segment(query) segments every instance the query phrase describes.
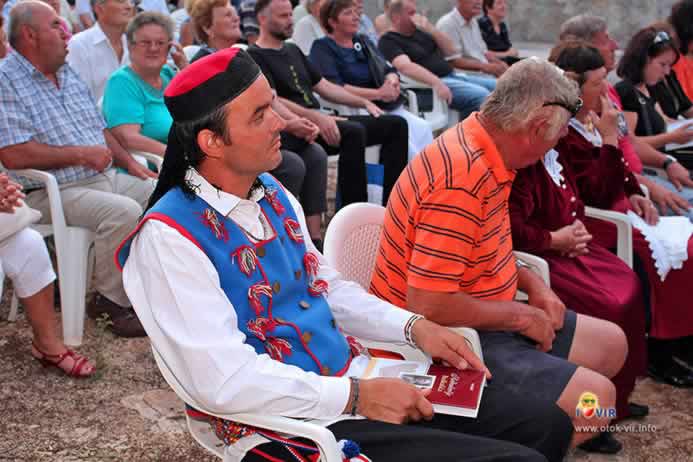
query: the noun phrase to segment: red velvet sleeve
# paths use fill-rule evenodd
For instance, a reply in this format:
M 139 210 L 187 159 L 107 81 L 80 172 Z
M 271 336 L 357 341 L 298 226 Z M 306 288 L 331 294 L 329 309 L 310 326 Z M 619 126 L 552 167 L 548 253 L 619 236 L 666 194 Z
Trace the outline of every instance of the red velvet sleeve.
M 570 168 L 574 174 L 581 198 L 586 205 L 607 209 L 611 209 L 614 203 L 624 195 L 641 194 L 639 183 L 635 177 L 626 166 L 622 153 L 618 148 L 611 145 L 605 145 L 596 148 L 571 129 L 570 134 L 560 140 L 556 148 L 562 159 L 570 164 Z
M 551 237 L 549 231 L 538 225 L 536 220 L 532 219 L 535 209 L 537 196 L 540 192 L 540 182 L 536 180 L 536 169 L 544 167 L 539 163 L 517 171 L 509 201 L 509 209 L 514 249 L 531 253 L 540 253 L 550 250 Z

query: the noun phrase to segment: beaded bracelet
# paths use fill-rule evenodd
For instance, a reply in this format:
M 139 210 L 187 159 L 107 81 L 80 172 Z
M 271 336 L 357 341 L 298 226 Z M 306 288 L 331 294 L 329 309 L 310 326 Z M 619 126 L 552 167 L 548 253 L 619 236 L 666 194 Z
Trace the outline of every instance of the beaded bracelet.
M 423 315 L 416 314 L 411 316 L 407 322 L 404 329 L 405 339 L 408 344 L 412 347 L 418 349 L 418 345 L 416 343 L 413 338 L 413 332 L 412 334 L 414 324 L 421 319 L 425 319 Z
M 359 379 L 354 377 L 350 377 L 351 387 L 351 393 L 353 397 L 352 401 L 352 405 L 349 414 L 353 416 L 357 416 L 357 410 L 359 397 L 360 387 L 360 383 Z

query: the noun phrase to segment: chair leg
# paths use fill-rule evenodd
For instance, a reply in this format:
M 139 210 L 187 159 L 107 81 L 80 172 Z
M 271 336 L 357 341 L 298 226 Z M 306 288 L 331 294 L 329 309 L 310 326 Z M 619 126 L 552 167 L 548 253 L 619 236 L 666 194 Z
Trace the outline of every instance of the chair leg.
M 69 228 L 65 236 L 65 241 L 57 245 L 58 251 L 58 265 L 63 327 L 63 340 L 66 345 L 75 346 L 81 345 L 83 336 L 85 312 L 89 249 L 91 242 L 91 232 L 85 229 L 77 228 Z
M 18 311 L 19 301 L 17 295 L 13 292 L 10 306 L 10 310 L 8 318 L 8 321 L 12 322 L 16 322 Z

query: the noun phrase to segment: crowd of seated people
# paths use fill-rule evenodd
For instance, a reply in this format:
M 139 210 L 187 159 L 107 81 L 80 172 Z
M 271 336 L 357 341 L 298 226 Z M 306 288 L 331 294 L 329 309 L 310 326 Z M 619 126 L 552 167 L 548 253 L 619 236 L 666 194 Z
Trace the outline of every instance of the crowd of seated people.
M 684 293 L 691 278 L 691 235 L 677 240 L 679 264 L 662 271 L 667 245 L 654 252 L 653 238 L 673 223 L 693 221 L 693 180 L 685 160 L 693 130 L 693 86 L 693 0 L 677 0 L 666 20 L 640 29 L 629 37 L 619 62 L 605 19 L 585 14 L 564 21 L 548 61 L 522 57 L 510 39 L 506 0 L 459 0 L 435 23 L 417 11 L 417 0 L 388 0 L 374 22 L 364 11 L 364 0 L 271 0 L 185 0 L 172 17 L 167 1 L 79 0 L 72 7 L 64 1 L 7 0 L 0 21 L 0 219 L 12 220 L 14 209 L 25 203 L 50 221 L 48 193 L 43 185 L 15 172 L 27 168 L 48 171 L 58 181 L 67 224 L 94 231 L 94 298 L 86 305 L 89 318 L 110 317 L 110 329 L 120 337 L 151 335 L 152 324 L 144 326 L 130 297 L 138 291 L 126 290 L 114 253 L 141 221 L 159 177 L 185 165 L 178 177 L 211 206 L 237 223 L 254 246 L 270 233 L 304 236 L 308 252 L 321 251 L 327 200 L 327 156 L 338 155 L 336 187 L 340 206 L 369 201 L 366 148 L 378 145 L 386 216 L 370 290 L 372 296 L 350 291 L 320 257 L 315 265 L 348 296 L 334 298 L 342 311 L 354 300 L 368 301 L 394 316 L 452 326 L 474 327 L 480 332 L 485 364 L 494 376 L 486 405 L 499 415 L 505 401 L 495 396 L 498 388 L 523 397 L 551 419 L 537 425 L 538 415 L 526 416 L 528 424 L 542 426 L 532 435 L 488 431 L 493 419 L 463 428 L 471 434 L 528 445 L 549 460 L 560 460 L 570 444 L 591 452 L 616 453 L 622 446 L 609 431 L 564 432 L 587 422 L 574 409 L 586 389 L 598 395 L 602 407 L 615 409 L 615 415 L 598 416 L 600 424 L 648 416 L 648 405 L 630 400 L 638 378 L 646 375 L 674 387 L 693 388 L 693 310 Z M 98 365 L 67 347 L 59 337 L 54 309 L 55 276 L 46 247 L 37 232 L 25 227 L 0 241 L 0 265 L 25 309 L 33 332 L 32 357 L 73 377 L 91 377 Z M 219 62 L 220 56 L 251 61 L 261 76 L 223 103 L 231 106 L 246 93 L 271 96 L 245 121 L 246 108 L 179 123 L 170 101 L 208 80 L 185 70 Z M 277 164 L 268 167 L 272 185 L 229 198 L 223 184 L 209 180 L 225 169 L 240 176 L 255 163 L 213 158 L 219 145 L 238 156 L 249 134 L 265 130 L 282 142 Z M 404 89 L 412 81 L 459 112 L 460 123 L 436 134 L 422 114 L 411 113 Z M 633 268 L 616 256 L 616 227 L 588 216 L 586 206 L 625 213 L 632 222 Z M 550 264 L 550 287 L 514 258 L 516 249 L 540 256 Z M 281 230 L 266 221 L 265 197 L 275 211 L 290 207 L 298 217 L 295 228 Z M 164 158 L 161 172 L 135 156 L 138 150 Z M 555 448 L 535 443 L 552 420 Z M 358 400 L 358 385 L 340 382 L 340 397 Z M 197 147 L 171 162 L 184 138 Z M 291 408 L 298 418 L 327 413 L 313 409 L 304 414 Z M 518 289 L 528 294 L 527 304 L 514 301 Z M 269 142 L 269 138 L 247 147 L 251 154 Z M 229 125 L 250 127 L 239 137 Z M 613 70 L 619 81 L 613 86 L 606 78 Z M 406 418 L 416 421 L 424 416 L 419 410 Z M 324 398 L 303 397 L 312 406 Z M 266 286 L 278 296 L 281 286 Z M 196 50 L 186 58 L 188 44 Z

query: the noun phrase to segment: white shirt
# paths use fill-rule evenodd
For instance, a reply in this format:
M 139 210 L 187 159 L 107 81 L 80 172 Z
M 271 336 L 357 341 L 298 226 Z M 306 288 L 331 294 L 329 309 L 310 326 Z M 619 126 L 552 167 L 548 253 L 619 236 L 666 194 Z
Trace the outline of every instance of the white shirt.
M 292 37 L 292 41 L 302 50 L 305 55 L 309 55 L 313 42 L 325 36 L 325 34 L 318 20 L 313 15 L 307 15 L 300 20 L 296 25 Z
M 488 50 L 487 46 L 483 39 L 477 19 L 473 18 L 468 21 L 462 16 L 457 8 L 453 8 L 452 10 L 438 20 L 436 27 L 451 38 L 456 48 L 455 53 L 449 58 L 459 56 L 476 59 L 484 63 L 488 62 L 485 54 Z
M 151 341 L 185 389 L 205 410 L 218 413 L 262 413 L 266 415 L 328 419 L 340 416 L 348 401 L 350 384 L 346 377 L 325 377 L 272 359 L 266 354 L 259 354 L 245 342 L 245 335 L 239 330 L 235 309 L 220 286 L 218 273 L 206 255 L 194 244 L 173 228 L 159 221 L 149 220 L 134 239 L 123 273 L 124 288 Z M 404 343 L 404 326 L 412 314 L 370 295 L 357 284 L 343 280 L 338 272 L 327 266 L 326 261 L 308 239 L 307 249 L 319 256 L 320 266 L 318 277 L 327 281 L 329 285 L 327 300 L 338 324 L 345 333 L 372 340 Z M 248 201 L 217 190 L 192 169 L 187 173 L 193 184 L 198 184 L 197 194 L 222 215 L 227 216 L 251 234 L 259 238 L 270 237 L 271 229 L 262 225 L 258 193 Z M 301 207 L 296 199 L 287 192 L 305 236 L 309 235 Z
M 142 11 L 149 11 L 158 12 L 168 16 L 170 15 L 170 11 L 167 5 L 166 0 L 142 0 L 138 6 Z
M 78 74 L 88 86 L 96 103 L 99 102 L 103 95 L 107 81 L 111 74 L 121 67 L 129 63 L 128 49 L 125 34 L 122 35 L 123 56 L 119 61 L 115 51 L 97 21 L 90 29 L 73 36 L 68 44 L 69 52 L 67 56 L 67 62 Z

